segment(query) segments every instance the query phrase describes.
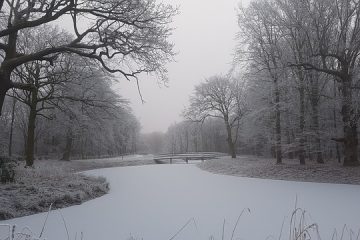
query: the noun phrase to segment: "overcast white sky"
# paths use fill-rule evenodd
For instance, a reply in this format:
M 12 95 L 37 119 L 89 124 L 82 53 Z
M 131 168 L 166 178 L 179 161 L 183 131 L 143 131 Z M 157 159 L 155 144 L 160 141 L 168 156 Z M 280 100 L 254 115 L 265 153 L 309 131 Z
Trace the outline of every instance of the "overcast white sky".
M 117 91 L 124 97 L 131 101 L 131 105 L 142 126 L 142 132 L 147 133 L 155 131 L 161 131 L 165 133 L 170 124 L 181 121 L 181 112 L 188 103 L 189 95 L 193 92 L 194 86 L 210 76 L 217 74 L 225 74 L 230 70 L 234 50 L 236 43 L 235 38 L 238 27 L 237 24 L 236 9 L 241 0 L 166 0 L 175 6 L 179 6 L 180 12 L 174 19 L 173 26 L 175 28 L 171 40 L 175 45 L 175 52 L 177 52 L 176 61 L 167 66 L 169 73 L 169 87 L 160 86 L 155 79 L 148 77 L 143 77 L 140 82 L 141 90 L 146 103 L 142 105 L 135 82 L 120 81 L 116 86 Z

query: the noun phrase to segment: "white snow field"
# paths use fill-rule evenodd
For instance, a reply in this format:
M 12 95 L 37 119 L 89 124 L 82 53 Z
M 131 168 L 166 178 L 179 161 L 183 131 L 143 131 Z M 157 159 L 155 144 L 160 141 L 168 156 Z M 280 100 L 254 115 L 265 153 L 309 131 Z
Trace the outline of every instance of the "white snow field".
M 87 172 L 91 174 L 105 176 L 110 183 L 111 188 L 110 193 L 102 197 L 89 201 L 78 206 L 70 207 L 60 210 L 66 221 L 71 240 L 79 239 L 83 231 L 83 240 L 126 240 L 131 236 L 137 239 L 152 240 L 167 240 L 176 234 L 189 219 L 194 218 L 197 226 L 191 221 L 174 239 L 209 239 L 212 235 L 216 239 L 221 239 L 223 223 L 225 218 L 225 239 L 230 239 L 237 217 L 244 208 L 249 208 L 251 213 L 245 212 L 241 217 L 233 239 L 265 240 L 272 235 L 272 239 L 278 239 L 283 221 L 286 216 L 283 232 L 281 239 L 288 239 L 289 217 L 294 208 L 297 195 L 297 206 L 307 210 L 310 215 L 308 223 L 318 222 L 321 239 L 330 239 L 336 227 L 340 235 L 344 224 L 356 232 L 360 227 L 360 186 L 356 185 L 325 184 L 256 179 L 217 175 L 201 170 L 194 165 L 173 164 L 100 169 Z M 61 216 L 57 210 L 50 213 L 42 238 L 50 240 L 64 240 L 68 239 Z M 15 224 L 19 227 L 29 226 L 37 236 L 40 232 L 47 213 L 43 213 L 30 216 L 0 222 L 0 224 Z M 2 227 L 0 238 L 4 236 L 6 228 Z M 344 236 L 344 240 L 351 239 Z

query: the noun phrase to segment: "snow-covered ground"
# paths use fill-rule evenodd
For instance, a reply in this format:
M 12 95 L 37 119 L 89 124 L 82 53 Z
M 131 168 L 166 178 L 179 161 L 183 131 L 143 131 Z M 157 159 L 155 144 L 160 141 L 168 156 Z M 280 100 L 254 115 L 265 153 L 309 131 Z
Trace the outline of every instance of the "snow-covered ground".
M 356 232 L 360 227 L 360 186 L 356 185 L 325 184 L 256 179 L 217 175 L 201 170 L 194 165 L 154 165 L 93 170 L 89 174 L 105 176 L 110 183 L 111 189 L 109 194 L 81 205 L 67 208 L 61 210 L 66 222 L 71 239 L 80 238 L 80 232 L 84 233 L 83 240 L 90 240 L 110 239 L 125 240 L 132 236 L 146 240 L 170 239 L 191 218 L 195 219 L 196 225 L 191 223 L 174 239 L 208 239 L 213 236 L 217 239 L 221 239 L 222 227 L 225 218 L 225 239 L 230 239 L 237 217 L 244 208 L 249 208 L 252 213 L 244 213 L 236 230 L 234 239 L 255 239 L 264 240 L 271 235 L 274 239 L 278 239 L 283 221 L 286 216 L 282 239 L 288 239 L 288 225 L 297 197 L 297 206 L 306 209 L 310 216 L 307 223 L 315 222 L 319 224 L 319 229 L 322 239 L 330 239 L 335 227 L 340 233 L 344 224 Z M 49 215 L 43 236 L 50 240 L 67 240 L 66 231 L 60 215 L 55 211 Z M 36 233 L 40 233 L 46 213 L 0 222 L 0 224 L 8 223 L 12 224 L 16 223 L 19 227 L 28 226 Z M 2 228 L 0 232 L 4 233 L 6 229 Z

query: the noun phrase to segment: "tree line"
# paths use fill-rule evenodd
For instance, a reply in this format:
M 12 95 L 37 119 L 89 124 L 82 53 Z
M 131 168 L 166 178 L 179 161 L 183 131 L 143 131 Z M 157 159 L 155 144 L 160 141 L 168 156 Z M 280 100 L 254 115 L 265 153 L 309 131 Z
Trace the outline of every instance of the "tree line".
M 35 157 L 69 160 L 71 158 L 81 158 L 111 156 L 116 156 L 135 152 L 140 128 L 140 124 L 133 114 L 128 102 L 111 89 L 113 76 L 103 71 L 99 66 L 85 58 L 69 54 L 62 54 L 51 64 L 38 61 L 33 61 L 22 65 L 14 70 L 12 79 L 18 83 L 31 86 L 31 90 L 13 90 L 8 92 L 8 97 L 5 101 L 0 121 L 2 131 L 1 136 L 2 142 L 0 151 L 2 155 L 16 156 L 25 158 L 27 166 L 33 166 Z M 53 36 L 63 34 L 55 27 L 45 26 L 34 31 L 29 31 L 22 44 L 22 48 L 41 48 L 47 42 L 52 41 Z
M 278 163 L 282 163 L 282 158 L 287 154 L 298 157 L 300 164 L 305 164 L 305 158 L 315 159 L 318 163 L 322 163 L 325 157 L 337 155 L 338 160 L 343 155 L 343 164 L 347 166 L 358 165 L 358 137 L 357 126 L 359 121 L 358 86 L 358 73 L 360 46 L 360 14 L 359 1 L 344 0 L 340 1 L 331 1 L 327 0 L 315 1 L 260 0 L 252 2 L 247 8 L 240 7 L 238 17 L 240 30 L 239 37 L 242 41 L 244 47 L 239 48 L 237 53 L 240 61 L 248 61 L 249 86 L 252 90 L 253 98 L 260 100 L 253 108 L 257 110 L 261 107 L 267 106 L 262 123 L 268 121 L 272 128 L 270 141 L 274 143 L 273 151 Z
M 174 56 L 173 45 L 167 40 L 171 33 L 170 23 L 177 10 L 169 5 L 149 0 L 123 1 L 91 0 L 87 1 L 73 0 L 48 0 L 8 1 L 0 0 L 0 94 L 1 154 L 25 155 L 27 166 L 33 166 L 35 155 L 62 154 L 61 159 L 69 159 L 71 153 L 82 157 L 121 154 L 136 151 L 136 144 L 140 125 L 132 113 L 128 103 L 111 89 L 111 82 L 116 78 L 138 81 L 140 74 L 154 74 L 163 81 L 167 80 L 165 65 Z M 62 29 L 60 23 L 70 23 L 67 29 Z
M 190 104 L 184 112 L 185 119 L 195 122 L 203 129 L 208 129 L 215 122 L 222 123 L 222 134 L 218 135 L 222 140 L 222 145 L 234 157 L 236 152 L 267 155 L 276 158 L 276 163 L 282 163 L 284 158 L 297 159 L 301 165 L 309 161 L 321 163 L 332 158 L 346 166 L 355 166 L 359 164 L 358 134 L 357 130 L 360 116 L 359 99 L 360 14 L 360 1 L 344 0 L 339 1 L 327 0 L 254 0 L 246 7 L 238 6 L 238 19 L 239 31 L 237 35 L 238 42 L 233 69 L 237 68 L 241 69 L 240 74 L 231 70 L 226 76 L 211 76 L 204 82 L 195 87 L 195 92 L 190 98 Z M 185 121 L 170 127 L 167 134 L 169 137 L 174 130 L 181 132 L 171 149 L 184 149 L 181 138 L 189 139 L 186 133 L 196 134 Z M 217 140 L 217 137 L 207 137 L 201 141 L 203 146 L 209 139 Z M 212 127 L 210 131 L 216 136 L 216 127 Z M 220 149 L 215 145 L 210 149 L 214 151 Z

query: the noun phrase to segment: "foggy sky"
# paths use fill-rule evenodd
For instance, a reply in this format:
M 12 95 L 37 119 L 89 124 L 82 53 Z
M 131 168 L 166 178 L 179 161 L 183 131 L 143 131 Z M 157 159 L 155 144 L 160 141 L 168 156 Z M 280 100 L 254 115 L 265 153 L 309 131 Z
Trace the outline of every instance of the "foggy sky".
M 181 112 L 188 103 L 189 96 L 193 91 L 195 85 L 201 83 L 206 78 L 216 74 L 225 74 L 230 70 L 234 50 L 236 43 L 235 38 L 238 28 L 237 24 L 236 9 L 241 0 L 168 0 L 167 2 L 179 7 L 180 12 L 174 19 L 172 26 L 175 28 L 171 37 L 171 41 L 175 44 L 175 52 L 178 53 L 175 57 L 176 62 L 173 62 L 167 65 L 169 80 L 168 88 L 159 84 L 155 78 L 144 76 L 140 79 L 141 92 L 146 103 L 142 104 L 138 92 L 137 87 L 135 82 L 128 82 L 124 80 L 116 84 L 116 91 L 131 101 L 131 106 L 135 113 L 141 124 L 143 133 L 147 133 L 155 131 L 160 131 L 165 132 L 172 123 L 181 121 Z

